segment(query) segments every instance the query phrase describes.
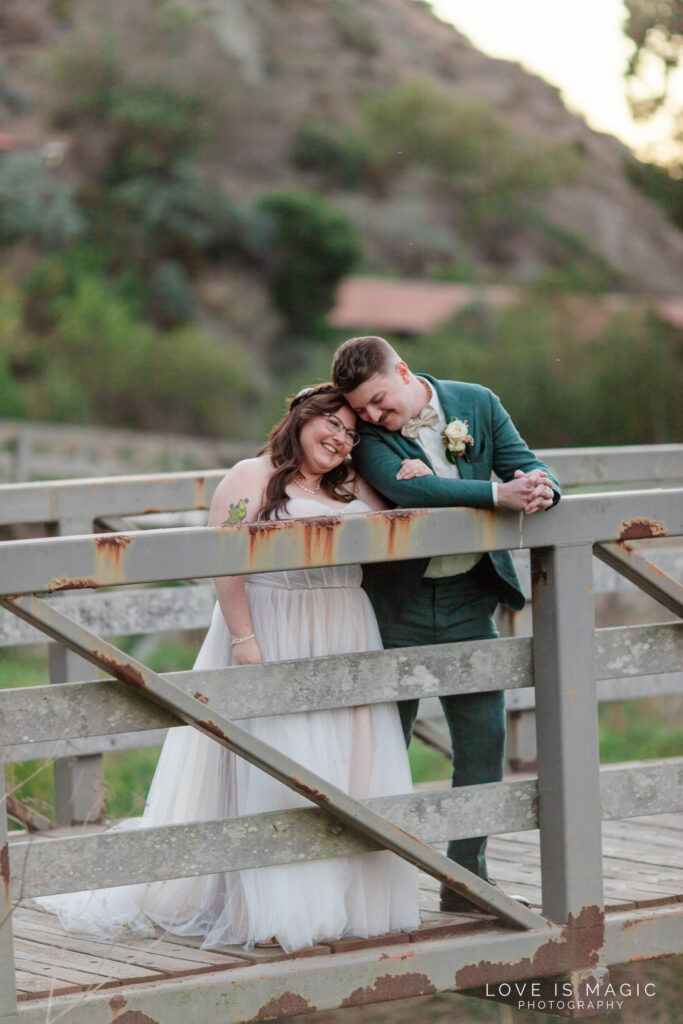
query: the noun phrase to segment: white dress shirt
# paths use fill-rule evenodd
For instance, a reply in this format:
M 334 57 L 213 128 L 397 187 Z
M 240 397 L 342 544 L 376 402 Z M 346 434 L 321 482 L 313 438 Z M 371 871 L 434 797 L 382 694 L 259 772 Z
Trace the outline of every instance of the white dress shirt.
M 441 434 L 446 425 L 446 418 L 437 394 L 429 382 L 424 378 L 419 378 L 428 388 L 431 396 L 428 403 L 435 411 L 439 419 L 435 426 L 421 426 L 418 433 L 418 441 L 428 457 L 435 474 L 440 477 L 449 478 L 459 478 L 460 474 L 456 463 L 451 463 L 446 457 L 446 450 L 443 445 Z M 435 579 L 461 574 L 473 568 L 483 555 L 479 553 L 474 553 L 437 556 L 431 558 L 424 573 L 424 578 Z M 497 483 L 492 483 L 494 505 L 497 504 Z

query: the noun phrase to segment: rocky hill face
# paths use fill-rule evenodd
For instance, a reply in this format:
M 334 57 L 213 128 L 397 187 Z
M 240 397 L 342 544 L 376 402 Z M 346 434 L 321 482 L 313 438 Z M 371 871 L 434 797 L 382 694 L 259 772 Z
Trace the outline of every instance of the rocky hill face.
M 3 0 L 0 22 L 4 66 L 0 129 L 38 145 L 59 136 L 67 143 L 67 170 L 77 182 L 87 180 L 87 168 L 109 144 L 98 123 L 54 130 L 47 117 L 50 87 L 35 63 L 70 38 L 94 41 L 109 32 L 126 42 L 127 56 L 144 76 L 145 62 L 164 55 L 163 27 L 150 41 L 149 29 L 129 32 L 126 26 L 163 8 L 186 22 L 186 39 L 192 37 L 197 69 L 211 76 L 210 90 L 225 103 L 225 117 L 203 154 L 203 171 L 233 197 L 249 197 L 259 190 L 290 187 L 322 192 L 349 216 L 362 235 L 367 270 L 409 275 L 490 275 L 523 282 L 570 259 L 573 251 L 613 268 L 618 286 L 664 294 L 679 291 L 683 266 L 683 235 L 628 180 L 624 170 L 625 148 L 613 138 L 595 132 L 564 107 L 557 91 L 519 66 L 484 56 L 453 28 L 437 19 L 428 4 L 414 0 L 187 0 L 171 3 L 106 3 L 102 0 Z M 441 106 L 441 134 L 449 100 L 470 111 L 461 147 L 481 143 L 476 129 L 488 126 L 483 155 L 458 168 L 459 133 L 454 132 L 455 155 L 432 154 L 429 167 L 416 153 L 407 161 L 401 141 L 424 129 L 425 103 L 394 102 L 394 135 L 375 131 L 367 103 L 415 83 L 429 83 Z M 292 153 L 302 125 L 350 133 L 362 140 L 365 170 L 344 180 L 328 165 Z M 562 152 L 561 169 L 547 172 L 547 153 Z M 33 106 L 12 105 L 12 92 L 32 97 Z M 505 209 L 498 202 L 503 189 L 510 191 Z M 500 179 L 498 164 L 507 162 L 510 172 Z M 541 182 L 533 180 L 541 163 L 545 168 Z M 487 192 L 476 183 L 488 179 Z M 510 140 L 523 140 L 517 151 Z

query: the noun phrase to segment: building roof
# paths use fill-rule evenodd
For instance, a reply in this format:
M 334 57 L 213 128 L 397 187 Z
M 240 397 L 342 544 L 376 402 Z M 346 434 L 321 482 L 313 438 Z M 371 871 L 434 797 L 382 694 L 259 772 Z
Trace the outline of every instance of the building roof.
M 512 305 L 520 297 L 520 288 L 503 285 L 475 285 L 405 279 L 389 279 L 351 276 L 344 279 L 338 287 L 335 306 L 328 319 L 333 326 L 356 333 L 388 333 L 412 335 L 429 333 L 473 303 L 480 303 L 496 308 Z M 683 329 L 683 301 L 673 297 L 668 299 L 607 292 L 602 298 L 602 304 L 594 311 L 598 318 L 593 326 L 597 332 L 610 314 L 649 304 L 662 319 Z M 583 308 L 581 315 L 586 319 L 588 312 Z
M 417 280 L 400 280 L 352 276 L 343 280 L 338 288 L 335 307 L 329 318 L 333 325 L 342 329 L 415 334 L 431 331 L 467 306 L 479 301 L 494 306 L 506 305 L 514 301 L 515 290 L 506 286 L 491 285 L 481 286 Z

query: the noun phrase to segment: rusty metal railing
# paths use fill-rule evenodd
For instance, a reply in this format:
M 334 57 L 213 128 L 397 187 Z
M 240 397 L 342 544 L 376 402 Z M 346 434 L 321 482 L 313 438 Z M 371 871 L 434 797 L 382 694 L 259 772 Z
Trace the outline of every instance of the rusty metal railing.
M 625 544 L 634 536 L 681 535 L 682 489 L 568 497 L 549 515 L 528 518 L 462 509 L 377 513 L 362 517 L 329 516 L 307 521 L 251 525 L 229 530 L 197 528 L 4 542 L 0 547 L 0 592 L 3 604 L 135 690 L 130 699 L 118 692 L 119 702 L 144 715 L 150 698 L 171 720 L 189 722 L 278 777 L 373 842 L 406 857 L 518 927 L 505 941 L 509 963 L 531 950 L 530 968 L 538 973 L 569 972 L 578 986 L 594 975 L 603 955 L 609 959 L 625 950 L 612 936 L 608 948 L 602 898 L 600 775 L 597 741 L 592 570 L 594 545 Z M 63 615 L 59 598 L 45 601 L 31 595 L 291 568 L 522 547 L 533 549 L 534 635 L 530 645 L 539 721 L 539 773 L 534 795 L 540 827 L 544 917 L 520 914 L 505 897 L 492 899 L 475 882 L 369 806 L 354 802 L 265 748 L 256 748 L 231 721 L 229 706 L 196 685 L 194 695 L 122 654 Z M 43 844 L 3 845 L 0 860 L 7 907 L 19 896 L 69 890 L 64 863 L 50 876 Z M 345 664 L 380 658 L 368 683 L 368 700 L 388 699 L 380 668 L 396 665 L 391 652 L 340 658 L 332 676 L 325 658 L 316 673 L 340 694 Z M 78 887 L 120 883 L 120 867 L 95 862 L 104 836 L 80 840 L 81 850 L 92 847 L 92 868 L 79 872 Z M 12 945 L 11 918 L 6 916 L 0 935 L 0 979 L 4 984 L 0 1015 L 14 1012 L 10 970 Z M 0 704 L 2 743 L 18 743 L 17 722 L 31 720 L 32 695 L 23 695 L 23 709 L 10 700 Z M 154 866 L 150 836 L 140 838 L 141 869 L 148 878 L 173 877 L 173 862 Z M 67 686 L 53 686 L 52 729 L 69 728 Z M 463 963 L 457 986 L 476 985 L 475 964 Z M 404 680 L 395 696 L 420 695 L 420 685 Z M 423 664 L 439 663 L 439 649 L 417 650 Z M 658 948 L 679 944 L 668 923 L 665 941 L 657 934 Z M 459 646 L 498 651 L 506 640 Z M 321 845 L 321 856 L 337 855 L 333 841 Z M 50 726 L 43 721 L 39 740 L 50 741 Z M 75 854 L 74 840 L 66 840 L 65 861 Z M 639 932 L 654 942 L 651 925 L 642 923 Z M 485 678 L 464 688 L 495 688 Z M 668 582 L 661 590 L 673 601 L 677 592 Z M 210 873 L 206 861 L 193 867 L 193 873 Z M 238 681 L 250 668 L 229 670 Z M 678 768 L 662 772 L 665 786 Z M 666 808 L 677 808 L 676 788 Z M 643 813 L 636 800 L 627 813 Z M 59 859 L 56 839 L 50 859 Z M 648 579 L 650 593 L 658 588 Z M 628 769 L 633 778 L 641 769 Z

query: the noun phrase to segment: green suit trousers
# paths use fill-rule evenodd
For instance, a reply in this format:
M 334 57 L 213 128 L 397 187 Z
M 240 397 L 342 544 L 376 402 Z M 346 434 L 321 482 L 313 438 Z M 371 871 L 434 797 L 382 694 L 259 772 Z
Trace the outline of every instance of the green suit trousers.
M 498 599 L 488 559 L 482 559 L 471 571 L 439 580 L 422 579 L 402 609 L 399 618 L 381 629 L 385 649 L 492 638 L 498 635 L 493 618 Z M 453 754 L 452 786 L 461 786 L 500 781 L 503 771 L 505 736 L 505 707 L 503 691 L 489 691 L 440 697 L 450 734 Z M 486 860 L 486 837 L 475 837 L 450 841 L 447 856 L 484 879 L 488 879 Z M 417 698 L 398 702 L 406 743 L 410 742 L 419 704 Z

